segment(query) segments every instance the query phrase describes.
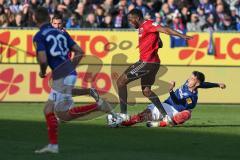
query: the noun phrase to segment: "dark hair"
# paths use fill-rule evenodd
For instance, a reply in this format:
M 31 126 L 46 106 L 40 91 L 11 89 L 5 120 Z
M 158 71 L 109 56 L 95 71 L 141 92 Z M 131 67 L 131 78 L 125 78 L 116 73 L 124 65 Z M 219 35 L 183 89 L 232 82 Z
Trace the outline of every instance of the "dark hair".
M 36 21 L 38 22 L 36 23 L 40 23 L 49 22 L 50 19 L 49 14 L 47 8 L 42 7 L 38 7 L 35 11 L 34 13 Z
M 200 84 L 204 82 L 205 80 L 205 75 L 201 72 L 197 71 L 193 71 L 192 73 L 200 82 Z
M 61 19 L 62 21 L 63 17 L 61 14 L 54 14 L 52 18 L 52 20 L 55 19 Z
M 143 14 L 141 10 L 137 9 L 133 9 L 127 14 L 130 15 L 131 15 L 139 17 L 141 19 L 143 19 Z

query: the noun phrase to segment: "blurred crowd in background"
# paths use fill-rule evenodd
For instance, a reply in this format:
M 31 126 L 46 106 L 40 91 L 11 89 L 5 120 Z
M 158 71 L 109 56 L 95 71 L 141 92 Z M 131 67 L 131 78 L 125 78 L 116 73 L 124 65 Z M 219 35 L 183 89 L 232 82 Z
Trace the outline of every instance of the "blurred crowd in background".
M 65 28 L 69 29 L 84 28 L 131 28 L 127 20 L 127 15 L 130 10 L 136 8 L 142 11 L 145 19 L 152 19 L 164 26 L 169 26 L 174 29 L 184 31 L 240 31 L 240 0 L 0 0 L 0 28 L 15 27 L 36 27 L 32 15 L 38 6 L 42 6 L 47 8 L 51 17 L 55 14 L 62 14 Z

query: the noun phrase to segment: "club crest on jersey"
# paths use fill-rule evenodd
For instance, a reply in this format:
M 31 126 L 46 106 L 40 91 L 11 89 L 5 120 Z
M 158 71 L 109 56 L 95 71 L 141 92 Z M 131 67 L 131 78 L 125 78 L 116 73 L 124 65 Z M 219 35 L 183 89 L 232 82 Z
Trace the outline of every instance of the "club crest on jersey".
M 187 104 L 192 104 L 192 102 L 191 98 L 187 98 L 186 100 Z

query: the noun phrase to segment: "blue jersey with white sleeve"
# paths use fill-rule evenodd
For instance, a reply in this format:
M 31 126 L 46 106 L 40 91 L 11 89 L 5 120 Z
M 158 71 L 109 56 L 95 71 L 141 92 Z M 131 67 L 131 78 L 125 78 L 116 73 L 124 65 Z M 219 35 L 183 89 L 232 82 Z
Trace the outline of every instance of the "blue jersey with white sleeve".
M 188 86 L 188 82 L 186 82 L 179 88 L 174 92 L 170 92 L 170 97 L 166 98 L 168 99 L 163 102 L 166 103 L 172 106 L 178 111 L 180 112 L 180 111 L 192 109 L 196 106 L 198 99 L 198 91 L 196 90 L 195 89 L 192 93 L 189 89 Z
M 44 24 L 36 34 L 33 39 L 34 44 L 36 48 L 37 53 L 40 51 L 44 51 L 46 54 L 49 67 L 54 71 L 58 69 L 58 70 L 62 70 L 63 67 L 64 69 L 66 73 L 76 75 L 76 72 L 72 65 L 69 57 L 68 55 L 73 45 L 74 47 L 75 43 L 69 35 L 65 32 L 63 32 L 57 29 L 53 28 L 51 24 Z M 62 67 L 61 69 L 59 69 L 58 68 Z

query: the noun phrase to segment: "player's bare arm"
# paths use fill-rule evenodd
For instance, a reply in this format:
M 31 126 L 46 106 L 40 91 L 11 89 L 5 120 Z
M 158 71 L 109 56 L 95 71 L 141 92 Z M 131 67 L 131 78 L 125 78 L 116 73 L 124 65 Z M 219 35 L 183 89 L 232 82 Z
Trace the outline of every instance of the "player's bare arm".
M 39 51 L 37 54 L 37 60 L 40 66 L 40 70 L 39 75 L 42 79 L 43 78 L 46 76 L 46 72 L 48 64 L 47 61 L 47 57 L 45 51 Z
M 170 81 L 169 92 L 173 91 L 174 88 L 176 83 L 175 81 Z
M 186 40 L 192 39 L 192 37 L 190 36 L 185 35 L 178 32 L 168 27 L 159 27 L 158 30 L 158 32 L 161 32 L 169 35 L 176 36 L 180 37 Z
M 84 53 L 82 49 L 77 45 L 73 45 L 73 48 L 72 46 L 71 51 L 75 52 L 74 53 L 74 56 L 72 62 L 73 66 L 75 67 L 73 68 L 76 68 L 82 58 Z

